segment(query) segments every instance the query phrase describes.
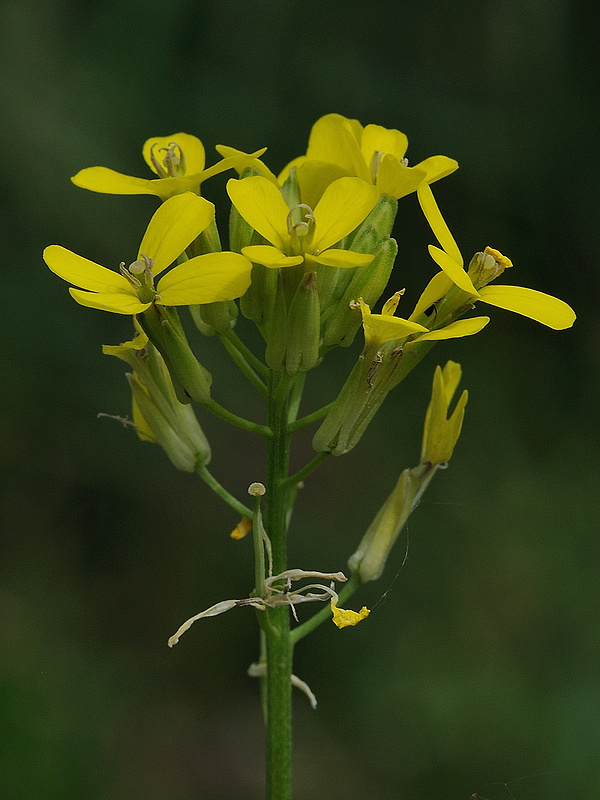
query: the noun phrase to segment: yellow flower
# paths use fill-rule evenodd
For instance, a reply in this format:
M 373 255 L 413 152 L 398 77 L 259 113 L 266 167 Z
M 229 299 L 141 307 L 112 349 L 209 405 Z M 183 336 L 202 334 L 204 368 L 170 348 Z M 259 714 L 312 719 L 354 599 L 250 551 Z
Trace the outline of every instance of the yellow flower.
M 371 124 L 364 127 L 356 120 L 346 118 L 338 114 L 329 114 L 322 117 L 313 125 L 306 154 L 292 161 L 278 177 L 282 184 L 292 167 L 296 167 L 303 197 L 308 204 L 314 201 L 331 181 L 343 176 L 356 176 L 376 186 L 379 192 L 388 194 L 398 199 L 414 192 L 422 182 L 431 183 L 455 171 L 458 167 L 457 161 L 444 156 L 433 156 L 409 168 L 405 155 L 408 145 L 408 140 L 405 134 L 397 130 Z
M 230 168 L 243 168 L 265 152 L 266 148 L 249 155 L 238 151 L 205 170 L 205 151 L 201 141 L 197 137 L 181 132 L 165 137 L 153 137 L 147 140 L 143 147 L 143 156 L 147 164 L 157 177 L 152 179 L 144 179 L 123 174 L 108 168 L 96 166 L 81 170 L 72 179 L 73 183 L 79 187 L 102 193 L 130 195 L 145 194 L 155 195 L 163 200 L 186 191 L 200 192 L 200 186 L 207 179 Z
M 154 289 L 154 277 L 167 269 L 214 219 L 214 205 L 191 192 L 172 197 L 164 202 L 154 214 L 143 237 L 136 260 L 127 268 L 122 262 L 119 273 L 103 267 L 58 245 L 51 245 L 44 250 L 43 256 L 48 267 L 60 277 L 80 288 L 70 288 L 71 296 L 82 305 L 121 314 L 140 314 L 154 303 L 167 306 L 187 305 L 233 299 L 243 295 L 250 283 L 251 263 L 242 255 L 230 252 L 218 252 L 197 256 L 175 267 L 165 274 Z
M 273 182 L 261 175 L 238 180 L 230 179 L 227 184 L 227 190 L 234 205 L 242 217 L 272 245 L 245 246 L 241 252 L 254 262 L 272 268 L 293 266 L 305 262 L 309 269 L 315 264 L 343 267 L 365 266 L 372 261 L 373 256 L 332 247 L 356 228 L 372 210 L 378 199 L 378 190 L 358 178 L 343 178 L 332 183 L 326 190 L 314 210 L 303 203 L 289 209 L 284 200 L 281 192 Z
M 410 336 L 415 337 L 404 345 L 404 351 L 417 342 L 441 340 L 462 337 L 478 333 L 489 321 L 489 317 L 476 317 L 464 320 L 458 320 L 446 326 L 436 330 L 430 330 L 424 326 L 411 320 L 393 316 L 403 292 L 398 292 L 384 304 L 381 314 L 373 314 L 367 304 L 359 297 L 358 304 L 361 310 L 366 346 L 376 349 L 389 342 L 403 339 Z
M 566 329 L 572 326 L 576 317 L 571 307 L 565 302 L 547 294 L 524 287 L 510 286 L 486 286 L 513 263 L 495 249 L 487 248 L 472 261 L 468 274 L 464 269 L 463 257 L 438 207 L 430 187 L 422 183 L 417 192 L 420 204 L 433 232 L 442 248 L 429 245 L 429 253 L 443 272 L 435 276 L 421 297 L 412 316 L 416 317 L 444 295 L 454 284 L 474 299 L 526 316 L 556 330 Z

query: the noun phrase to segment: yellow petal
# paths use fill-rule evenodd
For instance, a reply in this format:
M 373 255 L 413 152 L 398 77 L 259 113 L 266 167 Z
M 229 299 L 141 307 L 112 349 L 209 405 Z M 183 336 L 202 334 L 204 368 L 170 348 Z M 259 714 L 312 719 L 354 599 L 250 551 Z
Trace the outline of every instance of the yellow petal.
M 230 537 L 235 540 L 239 540 L 245 537 L 249 532 L 252 528 L 252 520 L 246 516 L 242 516 L 241 520 L 237 525 L 235 529 L 230 533 Z
M 417 323 L 398 317 L 386 316 L 375 314 L 370 314 L 366 316 L 363 313 L 363 323 L 365 334 L 365 338 L 369 344 L 373 343 L 382 344 L 389 341 L 399 340 L 415 333 L 421 333 L 426 334 L 428 329 Z
M 280 185 L 278 179 L 264 163 L 260 160 L 260 156 L 263 155 L 267 148 L 263 148 L 250 154 L 232 147 L 221 145 L 216 145 L 215 149 L 225 159 L 232 159 L 232 165 L 238 174 L 248 167 L 252 167 L 259 171 L 260 175 L 270 180 L 278 186 Z
M 212 203 L 190 192 L 170 197 L 159 207 L 151 219 L 139 249 L 138 259 L 142 253 L 154 260 L 153 274 L 157 275 L 169 266 L 185 249 L 214 219 L 214 207 Z
M 305 256 L 307 261 L 313 261 L 320 264 L 336 267 L 347 268 L 361 266 L 366 266 L 373 261 L 374 256 L 369 254 L 360 254 L 353 251 L 329 248 L 318 255 Z
M 402 164 L 393 155 L 385 155 L 382 160 L 377 175 L 376 185 L 380 192 L 387 194 L 399 199 L 417 190 L 419 186 L 426 177 L 425 171 L 415 167 L 409 167 Z
M 104 293 L 88 292 L 77 289 L 70 288 L 69 291 L 71 295 L 80 305 L 110 312 L 129 315 L 138 314 L 146 310 L 152 303 L 141 303 L 135 294 Z
M 478 293 L 473 284 L 470 278 L 463 268 L 461 264 L 457 263 L 448 253 L 430 244 L 428 247 L 431 257 L 451 280 L 455 284 L 461 289 L 471 295 L 478 296 Z
M 205 151 L 201 141 L 195 136 L 180 132 L 170 136 L 152 137 L 145 142 L 142 152 L 144 159 L 152 171 L 156 173 L 156 168 L 152 165 L 151 156 L 151 150 L 154 144 L 154 157 L 162 164 L 165 153 L 161 148 L 168 148 L 174 142 L 178 144 L 185 156 L 186 174 L 190 174 L 202 172 L 205 164 Z
M 60 277 L 76 286 L 95 292 L 104 292 L 129 293 L 135 296 L 135 292 L 125 277 L 119 273 L 101 266 L 58 245 L 50 245 L 43 252 L 44 261 L 51 270 Z
M 434 275 L 420 297 L 409 319 L 416 319 L 436 302 L 442 298 L 452 287 L 453 283 L 443 270 Z
M 227 191 L 231 200 L 243 218 L 257 231 L 273 245 L 280 250 L 285 250 L 289 240 L 289 234 L 287 228 L 287 218 L 289 210 L 277 186 L 267 179 L 261 176 L 256 176 L 238 180 L 230 179 L 227 184 Z
M 430 187 L 427 183 L 422 183 L 419 187 L 417 191 L 418 198 L 424 214 L 434 234 L 442 247 L 450 257 L 462 267 L 464 262 L 459 249 L 438 207 Z
M 574 311 L 567 303 L 550 295 L 531 289 L 522 287 L 498 285 L 485 287 L 480 290 L 479 294 L 481 301 L 521 314 L 556 330 L 562 330 L 572 326 L 576 318 Z
M 362 133 L 362 126 L 356 121 L 351 121 L 338 114 L 329 114 L 320 118 L 312 127 L 306 155 L 308 159 L 336 164 L 342 168 L 347 175 L 355 175 L 357 162 L 364 161 L 355 133 L 357 129 L 353 126 L 354 122 Z M 366 170 L 366 165 L 362 168 Z
M 241 254 L 230 252 L 219 252 L 201 255 L 187 261 L 171 270 L 162 277 L 157 287 L 157 292 L 161 299 L 155 302 L 165 305 L 193 305 L 235 299 L 244 294 L 250 284 L 251 262 Z
M 266 245 L 256 245 L 242 248 L 242 254 L 255 263 L 261 264 L 267 267 L 276 268 L 295 266 L 303 262 L 304 260 L 303 256 L 288 257 L 276 248 Z
M 462 337 L 476 334 L 484 328 L 491 319 L 488 317 L 476 317 L 457 321 L 443 328 L 426 333 L 406 345 L 405 348 L 423 341 L 428 340 L 435 341 Z
M 265 147 L 251 154 L 247 154 L 241 151 L 235 151 L 235 154 L 225 157 L 211 167 L 203 171 L 202 176 L 202 181 L 221 173 L 229 169 L 234 169 L 239 173 L 249 167 L 253 167 L 257 168 L 259 164 L 263 166 L 258 157 L 262 156 L 267 148 Z M 269 177 L 276 178 L 265 166 L 265 177 Z
M 142 179 L 120 173 L 108 168 L 98 166 L 83 169 L 70 179 L 78 187 L 101 193 L 121 195 L 158 194 L 154 185 L 155 181 L 148 179 Z
M 336 180 L 347 175 L 339 165 L 318 161 L 305 161 L 298 168 L 297 173 L 297 177 L 301 192 L 302 201 L 314 209 L 317 205 L 327 187 Z
M 387 129 L 379 125 L 369 124 L 363 130 L 360 144 L 362 153 L 368 166 L 375 151 L 392 155 L 398 161 L 404 157 L 408 146 L 408 140 L 405 134 L 395 129 Z
M 459 166 L 457 161 L 446 156 L 440 155 L 432 156 L 416 164 L 414 168 L 425 171 L 426 175 L 425 179 L 426 183 L 430 184 L 454 172 Z
M 328 186 L 319 202 L 314 210 L 315 228 L 315 234 L 311 246 L 313 252 L 325 250 L 338 242 L 345 236 L 351 232 L 361 223 L 374 207 L 379 197 L 379 192 L 375 187 L 358 178 L 347 177 L 338 180 Z

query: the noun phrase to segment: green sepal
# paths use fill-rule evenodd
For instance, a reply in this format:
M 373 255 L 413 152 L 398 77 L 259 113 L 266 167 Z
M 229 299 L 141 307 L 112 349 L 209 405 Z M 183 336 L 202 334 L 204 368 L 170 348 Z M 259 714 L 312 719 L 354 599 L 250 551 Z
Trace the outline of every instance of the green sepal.
M 264 240 L 260 237 L 260 241 L 256 241 L 255 232 L 251 225 L 243 218 L 232 202 L 229 220 L 229 245 L 231 250 L 235 252 L 241 253 L 242 248 L 254 244 L 262 243 Z M 242 172 L 239 179 L 260 175 L 259 171 L 254 168 L 248 168 Z
M 222 247 L 216 222 L 214 219 L 204 231 L 202 231 L 190 246 L 190 257 L 201 255 L 214 252 L 222 252 Z
M 287 309 L 282 278 L 280 270 L 267 270 L 275 274 L 276 282 L 276 289 L 272 300 L 270 317 L 266 320 L 266 345 L 265 360 L 270 369 L 277 371 L 283 370 L 287 341 Z
M 240 309 L 243 315 L 254 322 L 265 339 L 267 339 L 267 325 L 273 314 L 279 278 L 279 270 L 266 267 L 260 264 L 253 264 L 251 275 L 251 283 L 245 294 L 240 299 Z
M 190 347 L 175 309 L 161 306 L 160 311 L 153 305 L 137 317 L 142 328 L 150 340 L 161 354 L 169 371 L 178 400 L 182 403 L 188 403 L 193 400 L 202 403 L 210 402 L 210 386 L 212 382 L 212 376 L 197 360 Z
M 315 272 L 307 272 L 300 282 L 290 305 L 287 322 L 287 345 L 285 355 L 285 368 L 288 374 L 293 375 L 300 371 L 306 371 L 315 366 L 319 359 L 320 324 L 319 295 L 317 291 L 317 277 Z

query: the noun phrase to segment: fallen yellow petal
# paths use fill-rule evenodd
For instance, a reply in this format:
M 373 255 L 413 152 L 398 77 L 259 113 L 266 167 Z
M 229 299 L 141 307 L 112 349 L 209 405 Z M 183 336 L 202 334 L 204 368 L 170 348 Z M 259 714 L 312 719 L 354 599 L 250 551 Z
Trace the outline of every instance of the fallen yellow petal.
M 244 515 L 234 530 L 230 533 L 230 537 L 235 540 L 243 539 L 249 532 L 252 528 L 252 520 Z
M 364 605 L 359 612 L 338 608 L 334 598 L 331 599 L 331 607 L 333 615 L 332 622 L 340 629 L 347 627 L 356 625 L 370 614 L 370 610 Z

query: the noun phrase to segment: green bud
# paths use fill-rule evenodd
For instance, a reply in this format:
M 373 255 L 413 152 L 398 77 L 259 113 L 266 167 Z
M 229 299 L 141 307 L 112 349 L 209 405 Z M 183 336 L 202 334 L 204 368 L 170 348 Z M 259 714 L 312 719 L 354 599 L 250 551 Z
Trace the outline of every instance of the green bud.
M 317 291 L 317 276 L 313 271 L 305 273 L 300 283 L 290 305 L 287 322 L 287 344 L 285 356 L 285 367 L 288 374 L 293 375 L 300 371 L 306 371 L 315 366 L 319 358 L 320 323 L 319 302 L 319 295 Z
M 373 209 L 353 235 L 350 249 L 359 252 L 374 252 L 376 248 L 368 249 L 371 245 L 367 242 L 373 237 L 373 231 L 377 232 L 375 248 L 379 243 L 390 237 L 398 209 L 398 201 L 390 195 L 382 194 Z
M 238 314 L 238 307 L 234 300 L 222 301 L 199 305 L 190 306 L 190 311 L 195 324 L 202 333 L 207 336 L 212 336 L 216 333 L 222 334 L 234 327 Z
M 280 270 L 267 270 L 267 272 L 272 272 L 276 280 L 274 295 L 270 298 L 271 302 L 269 317 L 266 321 L 266 343 L 265 361 L 271 370 L 280 371 L 284 368 L 284 362 L 287 346 L 287 307 L 284 290 L 283 281 Z
M 277 291 L 279 270 L 266 267 L 260 264 L 254 264 L 252 268 L 251 283 L 245 294 L 240 299 L 240 310 L 245 317 L 253 321 L 266 339 L 267 335 L 266 331 L 269 320 L 273 316 Z
M 393 239 L 387 239 L 380 243 L 371 264 L 354 270 L 349 283 L 339 301 L 325 312 L 322 319 L 322 353 L 326 352 L 334 347 L 351 345 L 362 323 L 361 313 L 350 305 L 360 297 L 370 306 L 375 304 L 385 289 L 390 276 L 398 249 L 397 242 Z

